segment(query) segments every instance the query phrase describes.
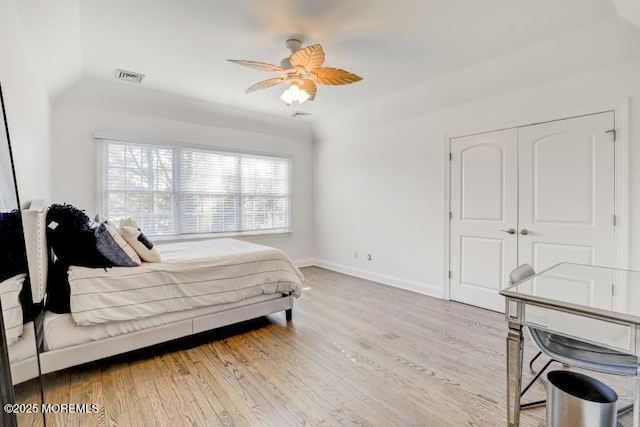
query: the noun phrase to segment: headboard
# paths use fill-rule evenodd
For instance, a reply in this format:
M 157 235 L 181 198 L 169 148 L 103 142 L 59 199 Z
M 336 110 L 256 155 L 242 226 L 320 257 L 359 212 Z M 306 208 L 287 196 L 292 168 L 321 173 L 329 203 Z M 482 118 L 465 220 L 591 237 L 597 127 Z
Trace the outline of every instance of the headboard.
M 47 277 L 49 262 L 49 256 L 46 238 L 46 218 L 48 207 L 47 203 L 43 200 L 35 200 L 30 203 L 29 208 L 22 210 L 24 234 L 32 293 L 32 298 L 34 303 L 42 303 L 46 292 Z

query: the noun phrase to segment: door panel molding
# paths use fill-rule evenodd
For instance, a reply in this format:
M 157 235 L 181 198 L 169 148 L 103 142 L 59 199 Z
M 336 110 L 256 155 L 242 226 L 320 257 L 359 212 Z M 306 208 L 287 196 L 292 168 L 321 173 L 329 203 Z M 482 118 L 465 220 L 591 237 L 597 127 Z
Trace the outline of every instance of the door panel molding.
M 484 255 L 488 255 L 495 258 L 495 262 L 501 267 L 503 266 L 505 251 L 503 239 L 469 236 L 461 236 L 460 241 L 461 250 L 466 256 L 466 252 L 480 252 Z M 492 280 L 484 280 L 487 272 L 485 268 L 472 265 L 467 269 L 465 264 L 461 264 L 460 275 L 460 281 L 462 286 L 467 287 L 473 287 L 481 289 L 486 289 L 498 291 L 502 289 L 503 285 L 503 279 L 500 274 L 496 278 L 498 283 L 498 287 L 492 285 Z
M 534 172 L 533 180 L 532 223 L 589 225 L 593 224 L 593 212 L 594 182 L 579 182 L 581 176 L 565 176 L 563 180 L 545 179 L 546 175 Z M 577 132 L 557 132 L 531 142 L 533 168 L 535 172 L 539 169 L 555 172 L 565 163 L 582 163 L 589 170 L 581 170 L 582 174 L 592 176 L 596 142 L 592 136 Z M 541 194 L 552 194 L 559 186 L 566 188 L 565 194 L 566 198 L 554 197 L 550 200 L 545 200 L 537 197 Z M 571 213 L 576 217 L 576 203 L 582 208 L 584 216 L 583 220 L 568 219 Z M 559 150 L 557 149 L 559 144 L 566 145 Z M 521 148 L 518 153 L 525 154 Z M 533 128 L 527 126 L 524 130 Z M 560 218 L 564 213 L 565 219 Z
M 489 143 L 483 143 L 460 150 L 460 162 L 462 163 L 460 181 L 462 187 L 460 197 L 460 215 L 462 219 L 480 221 L 496 221 L 500 222 L 504 221 L 504 213 L 505 202 L 504 197 L 505 187 L 504 177 L 501 171 L 500 167 L 504 161 L 505 155 L 503 147 Z M 496 172 L 494 176 L 490 177 L 495 185 L 490 192 L 499 194 L 489 194 L 485 193 L 484 186 L 471 176 L 467 176 L 463 173 L 469 167 L 473 168 L 473 163 L 477 161 L 487 162 L 487 155 L 496 157 L 491 159 Z M 490 196 L 496 196 L 500 198 L 500 203 L 493 212 L 488 212 L 481 206 L 484 199 L 492 197 Z M 479 202 L 476 206 L 471 202 Z M 469 198 L 474 199 L 466 203 Z M 481 158 L 477 160 L 476 155 Z

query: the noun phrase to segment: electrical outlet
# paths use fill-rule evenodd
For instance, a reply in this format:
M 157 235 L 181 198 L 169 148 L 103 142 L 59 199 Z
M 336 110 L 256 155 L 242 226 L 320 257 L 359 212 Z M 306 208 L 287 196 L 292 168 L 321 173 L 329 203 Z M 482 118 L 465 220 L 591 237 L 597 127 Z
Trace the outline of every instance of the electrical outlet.
M 367 254 L 367 260 L 370 261 L 372 260 L 372 256 L 371 254 Z

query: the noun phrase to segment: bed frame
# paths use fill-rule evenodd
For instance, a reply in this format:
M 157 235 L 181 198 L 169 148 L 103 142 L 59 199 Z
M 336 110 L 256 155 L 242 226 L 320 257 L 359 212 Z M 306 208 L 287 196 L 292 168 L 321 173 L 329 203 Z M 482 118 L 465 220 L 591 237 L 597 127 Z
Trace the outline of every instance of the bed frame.
M 28 348 L 29 354 L 33 354 L 32 355 L 16 362 L 11 362 L 11 376 L 13 384 L 18 384 L 36 377 L 38 376 L 38 361 L 35 354 L 35 336 L 33 322 L 30 322 L 24 325 L 24 330 L 22 335 L 18 341 L 9 346 L 9 352 L 11 352 L 14 347 L 22 346 L 23 348 Z
M 40 365 L 42 374 L 48 373 L 161 343 L 282 311 L 285 311 L 286 322 L 292 321 L 293 295 L 284 295 L 280 298 L 246 305 L 206 315 L 184 320 L 92 342 L 54 350 L 40 352 Z M 25 240 L 34 301 L 42 302 L 45 294 L 49 257 L 49 253 L 46 242 L 46 217 L 47 205 L 42 201 L 33 201 L 28 209 L 23 210 L 23 220 L 25 231 Z M 43 343 L 39 343 L 41 350 Z

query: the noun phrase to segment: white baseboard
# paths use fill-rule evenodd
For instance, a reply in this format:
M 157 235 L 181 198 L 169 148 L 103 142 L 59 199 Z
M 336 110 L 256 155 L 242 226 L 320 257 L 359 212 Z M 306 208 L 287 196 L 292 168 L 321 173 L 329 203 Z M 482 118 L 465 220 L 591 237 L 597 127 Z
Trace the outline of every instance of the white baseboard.
M 324 260 L 315 259 L 313 265 L 341 273 L 376 282 L 395 287 L 430 296 L 442 299 L 443 297 L 442 287 L 418 282 L 400 278 L 393 276 L 377 273 L 340 264 Z
M 318 264 L 316 264 L 316 260 L 312 258 L 305 258 L 307 259 L 302 259 L 293 261 L 294 265 L 299 268 L 304 267 L 314 266 Z

